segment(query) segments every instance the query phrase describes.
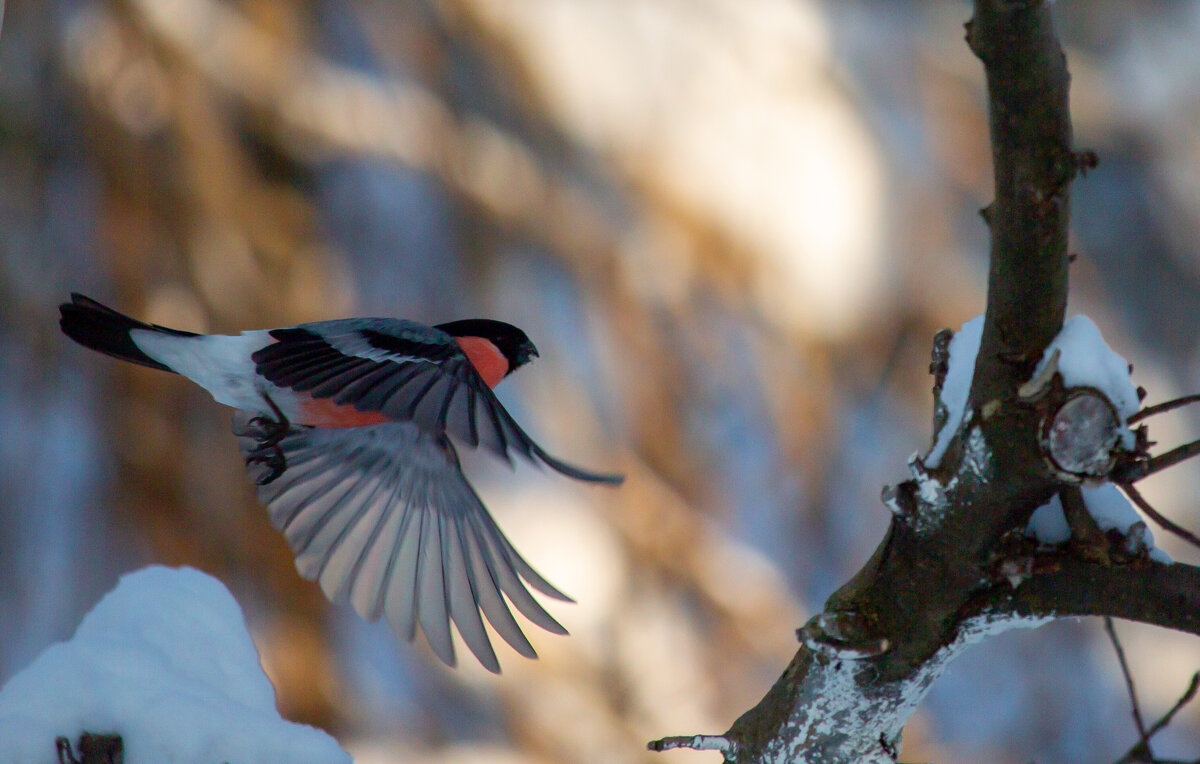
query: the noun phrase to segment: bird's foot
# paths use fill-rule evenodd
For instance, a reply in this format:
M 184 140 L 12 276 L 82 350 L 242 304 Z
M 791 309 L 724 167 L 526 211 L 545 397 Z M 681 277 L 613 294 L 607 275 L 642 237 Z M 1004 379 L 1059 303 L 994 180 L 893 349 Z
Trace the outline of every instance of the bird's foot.
M 264 446 L 260 445 L 246 457 L 247 464 L 257 463 L 264 464 L 268 470 L 254 480 L 257 485 L 266 485 L 277 479 L 286 469 L 286 460 L 281 448 L 276 444 Z
M 263 397 L 272 411 L 274 418 L 264 415 L 255 416 L 246 423 L 251 430 L 249 434 L 256 439 L 256 447 L 245 456 L 247 464 L 257 463 L 266 465 L 267 471 L 256 479 L 256 485 L 265 485 L 274 481 L 283 473 L 287 466 L 285 455 L 279 443 L 291 431 L 290 422 L 270 397 L 264 392 Z

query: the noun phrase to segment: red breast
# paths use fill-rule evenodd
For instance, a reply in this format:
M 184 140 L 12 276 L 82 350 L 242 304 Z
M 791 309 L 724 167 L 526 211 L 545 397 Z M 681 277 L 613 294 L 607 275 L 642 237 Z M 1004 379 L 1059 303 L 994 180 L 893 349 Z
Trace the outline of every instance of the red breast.
M 462 336 L 455 338 L 465 354 L 485 382 L 490 388 L 494 388 L 509 371 L 509 363 L 507 359 L 497 346 L 489 340 L 480 337 Z

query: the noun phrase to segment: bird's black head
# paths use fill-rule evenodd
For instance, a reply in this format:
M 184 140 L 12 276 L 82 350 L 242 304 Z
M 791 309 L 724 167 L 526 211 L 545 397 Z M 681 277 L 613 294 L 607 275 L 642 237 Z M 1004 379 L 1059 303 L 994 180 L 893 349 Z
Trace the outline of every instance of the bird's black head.
M 504 354 L 509 366 L 507 373 L 511 373 L 539 355 L 537 349 L 522 330 L 508 323 L 487 319 L 467 319 L 440 324 L 435 327 L 455 337 L 479 337 L 490 341 Z

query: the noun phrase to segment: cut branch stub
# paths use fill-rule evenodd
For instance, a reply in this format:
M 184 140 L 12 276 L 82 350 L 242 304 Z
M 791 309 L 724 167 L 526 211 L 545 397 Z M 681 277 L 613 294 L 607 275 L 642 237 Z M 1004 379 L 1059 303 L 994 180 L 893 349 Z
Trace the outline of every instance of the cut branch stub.
M 1115 463 L 1115 454 L 1120 440 L 1121 424 L 1114 406 L 1100 390 L 1088 387 L 1069 388 L 1062 402 L 1051 409 L 1043 420 L 1040 445 L 1048 463 L 1062 479 L 1076 483 L 1089 478 L 1100 478 L 1109 474 Z

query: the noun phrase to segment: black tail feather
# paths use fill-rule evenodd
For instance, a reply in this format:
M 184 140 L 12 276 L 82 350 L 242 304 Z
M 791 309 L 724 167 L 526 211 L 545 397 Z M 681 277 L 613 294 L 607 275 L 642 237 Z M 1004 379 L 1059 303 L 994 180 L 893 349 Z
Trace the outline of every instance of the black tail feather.
M 86 347 L 119 359 L 166 371 L 171 369 L 146 355 L 132 340 L 129 332 L 134 329 L 145 330 L 185 337 L 200 336 L 195 333 L 177 330 L 142 322 L 120 313 L 78 293 L 71 293 L 71 302 L 60 305 L 60 326 L 65 335 Z

